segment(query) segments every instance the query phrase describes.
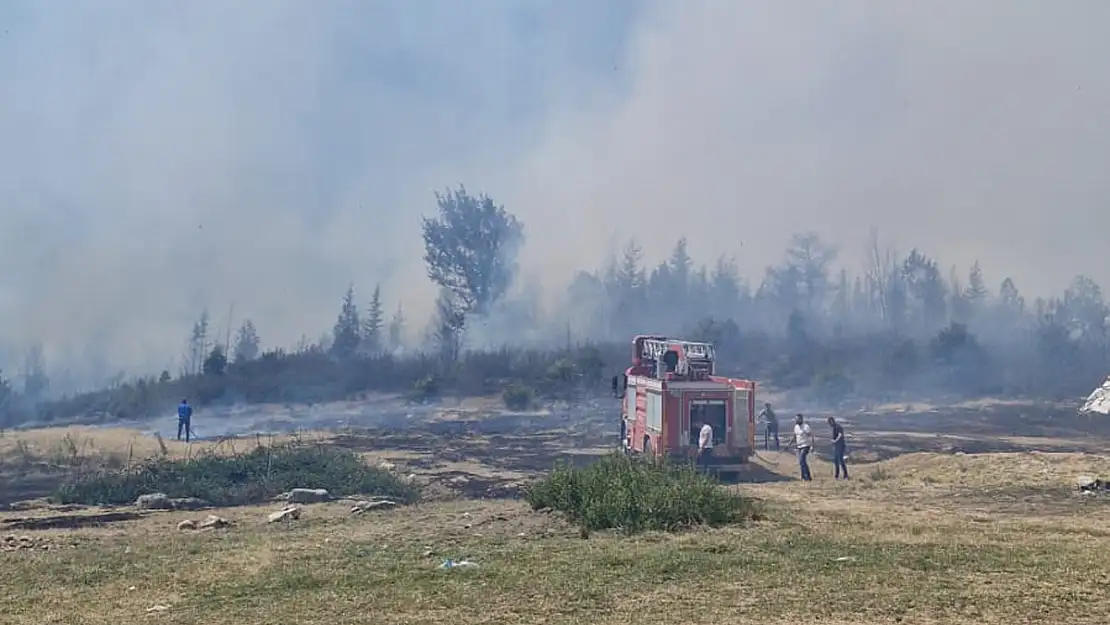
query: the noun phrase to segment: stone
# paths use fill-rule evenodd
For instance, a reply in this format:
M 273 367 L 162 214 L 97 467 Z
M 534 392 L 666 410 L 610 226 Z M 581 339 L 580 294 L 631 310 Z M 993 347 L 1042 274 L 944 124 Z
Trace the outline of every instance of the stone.
M 197 529 L 207 529 L 228 527 L 232 524 L 226 519 L 216 515 L 209 515 L 206 519 L 197 524 Z
M 332 498 L 326 489 L 295 488 L 289 492 L 288 501 L 292 503 L 299 504 L 316 503 L 328 501 Z
M 274 523 L 299 519 L 301 510 L 301 508 L 297 506 L 290 506 L 268 515 L 268 523 Z
M 192 520 L 186 519 L 177 524 L 177 529 L 181 531 L 196 530 L 198 525 Z
M 398 505 L 396 502 L 388 500 L 375 500 L 371 501 L 358 501 L 352 506 L 351 513 L 354 514 L 360 514 L 367 511 L 378 510 L 396 507 Z
M 211 507 L 210 503 L 204 500 L 193 497 L 187 497 L 185 498 L 179 498 L 171 499 L 170 502 L 173 508 L 177 510 L 197 510 Z
M 165 493 L 152 493 L 142 495 L 137 498 L 135 504 L 139 509 L 154 510 L 168 510 L 173 508 L 172 500 Z

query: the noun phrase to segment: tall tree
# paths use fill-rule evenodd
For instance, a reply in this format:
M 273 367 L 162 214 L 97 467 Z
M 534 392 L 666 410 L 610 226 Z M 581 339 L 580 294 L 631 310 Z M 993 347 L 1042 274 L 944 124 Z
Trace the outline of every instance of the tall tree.
M 973 309 L 977 309 L 983 305 L 989 295 L 989 291 L 986 286 L 982 270 L 978 261 L 975 261 L 969 272 L 968 283 L 965 292 L 965 296 L 971 304 Z
M 210 320 L 208 311 L 204 308 L 200 317 L 193 327 L 189 342 L 189 349 L 187 357 L 187 372 L 191 374 L 196 375 L 200 373 L 203 362 L 208 353 L 209 345 L 209 326 Z
M 211 350 L 203 362 L 202 371 L 205 376 L 222 376 L 226 371 L 228 362 L 222 345 L 216 344 Z
M 23 375 L 24 379 L 23 392 L 24 396 L 31 401 L 36 402 L 44 398 L 49 388 L 50 380 L 46 373 L 45 359 L 42 346 L 36 344 L 29 349 L 25 359 Z
M 944 325 L 947 308 L 946 301 L 947 289 L 936 262 L 916 249 L 913 249 L 903 262 L 902 275 L 909 296 L 918 303 L 917 312 L 924 331 L 930 333 Z
M 4 377 L 1 369 L 0 372 L 0 426 L 7 426 L 13 423 L 11 401 L 14 394 L 10 380 Z
M 466 316 L 462 309 L 449 290 L 443 288 L 436 302 L 436 315 L 434 320 L 432 340 L 444 364 L 450 366 L 457 362 L 462 350 L 462 336 L 465 329 Z
M 516 258 L 524 237 L 523 226 L 513 214 L 484 194 L 473 198 L 461 185 L 456 189 L 436 194 L 438 217 L 422 219 L 422 231 L 425 248 L 424 257 L 429 278 L 436 284 L 452 293 L 452 306 L 464 315 L 472 313 L 483 315 L 506 294 L 516 271 Z
M 812 314 L 822 308 L 829 291 L 829 267 L 837 255 L 836 249 L 824 243 L 816 233 L 806 232 L 793 235 L 786 254 L 786 265 L 794 269 L 793 274 L 798 282 L 798 291 L 801 297 L 800 303 L 808 313 Z
M 260 339 L 253 323 L 249 318 L 243 322 L 236 335 L 235 346 L 233 354 L 235 363 L 244 363 L 253 360 L 258 356 L 260 349 Z
M 1019 322 L 1026 313 L 1026 303 L 1024 297 L 1021 296 L 1013 280 L 1007 277 L 1002 282 L 999 289 L 998 300 L 997 304 L 1000 318 L 1006 328 L 1010 328 Z
M 383 338 L 382 334 L 385 323 L 383 306 L 380 285 L 376 285 L 362 326 L 362 347 L 364 351 L 371 353 L 379 353 L 383 347 Z
M 362 331 L 358 309 L 355 299 L 353 283 L 348 288 L 345 294 L 340 312 L 333 330 L 330 351 L 339 358 L 349 358 L 355 356 L 360 344 Z
M 390 349 L 395 350 L 403 346 L 406 326 L 406 318 L 401 304 L 400 303 L 391 318 L 388 327 L 388 339 Z

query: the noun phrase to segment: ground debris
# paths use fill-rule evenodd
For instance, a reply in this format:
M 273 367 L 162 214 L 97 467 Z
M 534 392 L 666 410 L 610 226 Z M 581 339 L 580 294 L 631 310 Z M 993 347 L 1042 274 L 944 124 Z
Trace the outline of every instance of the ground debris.
M 134 505 L 141 510 L 196 510 L 211 507 L 210 503 L 201 499 L 193 497 L 177 498 L 171 498 L 167 495 L 163 493 L 151 493 L 138 496 Z
M 329 501 L 333 498 L 326 489 L 295 488 L 287 492 L 279 495 L 274 498 L 275 501 L 286 501 L 295 504 L 300 504 L 317 503 Z
M 288 506 L 279 511 L 269 514 L 267 519 L 269 523 L 274 523 L 298 519 L 300 518 L 301 508 L 298 506 Z
M 364 512 L 393 508 L 399 506 L 396 502 L 389 500 L 381 499 L 379 500 L 357 501 L 352 505 L 351 514 L 360 514 Z
M 139 512 L 119 511 L 94 514 L 74 515 L 59 515 L 39 517 L 14 518 L 0 520 L 6 529 L 42 530 L 49 529 L 74 529 L 124 521 L 136 520 L 145 516 Z
M 215 515 L 208 515 L 205 519 L 198 522 L 188 519 L 181 522 L 177 525 L 178 529 L 183 531 L 190 530 L 200 530 L 221 528 L 228 527 L 232 524 L 228 519 Z
M 52 548 L 52 545 L 42 537 L 34 537 L 27 535 L 16 536 L 12 535 L 7 535 L 0 542 L 0 551 L 7 552 L 26 550 L 48 550 Z
M 1076 479 L 1076 484 L 1080 493 L 1086 495 L 1092 495 L 1102 493 L 1110 493 L 1110 481 L 1098 478 L 1094 478 L 1089 476 L 1081 476 Z

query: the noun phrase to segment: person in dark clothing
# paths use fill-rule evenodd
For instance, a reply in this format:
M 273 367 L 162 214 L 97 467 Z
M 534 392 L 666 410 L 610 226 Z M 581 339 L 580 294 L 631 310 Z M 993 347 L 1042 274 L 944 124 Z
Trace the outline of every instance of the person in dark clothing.
M 832 429 L 833 456 L 835 469 L 835 479 L 840 479 L 843 472 L 843 479 L 848 479 L 849 477 L 845 459 L 846 457 L 846 441 L 843 427 L 836 421 L 834 417 L 829 417 L 828 422 Z
M 764 444 L 765 450 L 769 450 L 771 438 L 774 440 L 774 450 L 780 451 L 779 426 L 777 416 L 773 410 L 771 404 L 768 402 L 764 404 L 764 408 L 759 414 L 759 419 L 764 425 L 765 434 L 764 439 Z
M 184 433 L 186 443 L 190 441 L 191 431 L 191 424 L 192 408 L 187 399 L 183 399 L 178 407 L 178 419 L 177 440 L 181 440 L 183 432 Z

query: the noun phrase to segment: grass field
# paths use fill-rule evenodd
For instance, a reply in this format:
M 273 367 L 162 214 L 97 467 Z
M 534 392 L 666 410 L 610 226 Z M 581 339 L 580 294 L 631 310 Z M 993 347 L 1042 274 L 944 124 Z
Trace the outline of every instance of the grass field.
M 763 501 L 764 517 L 745 526 L 633 537 L 594 532 L 587 540 L 555 515 L 534 512 L 513 499 L 437 501 L 354 517 L 340 503 L 307 506 L 301 519 L 288 525 L 264 523 L 270 507 L 216 511 L 236 524 L 226 530 L 178 532 L 178 521 L 207 513 L 171 512 L 89 529 L 0 532 L 28 536 L 37 548 L 0 552 L 0 584 L 6 595 L 0 622 L 23 625 L 161 622 L 247 625 L 281 623 L 505 623 L 895 623 L 1102 623 L 1110 612 L 1110 563 L 1104 552 L 1110 533 L 1110 500 L 1076 495 L 1076 475 L 1110 475 L 1110 460 L 1095 455 L 1050 453 L 956 454 L 919 453 L 855 467 L 851 482 L 833 482 L 828 466 L 817 463 L 815 483 L 785 481 L 735 486 Z M 792 456 L 770 453 L 760 460 L 771 474 L 794 473 Z M 439 570 L 443 558 L 470 559 L 478 568 Z

